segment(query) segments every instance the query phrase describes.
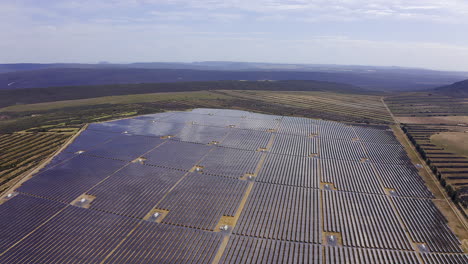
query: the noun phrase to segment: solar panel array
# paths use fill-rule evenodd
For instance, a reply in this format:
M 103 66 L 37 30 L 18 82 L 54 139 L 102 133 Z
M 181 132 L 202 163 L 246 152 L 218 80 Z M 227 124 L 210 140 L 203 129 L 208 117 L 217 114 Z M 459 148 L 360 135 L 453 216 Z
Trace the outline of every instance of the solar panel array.
M 17 189 L 15 195 L 0 201 L 0 263 L 321 263 L 468 263 L 468 257 L 463 252 L 460 242 L 450 229 L 447 221 L 432 201 L 433 196 L 391 131 L 381 127 L 352 126 L 330 121 L 268 115 L 235 110 L 211 109 L 195 109 L 190 112 L 172 112 L 149 115 L 103 123 L 92 124 L 47 166 Z

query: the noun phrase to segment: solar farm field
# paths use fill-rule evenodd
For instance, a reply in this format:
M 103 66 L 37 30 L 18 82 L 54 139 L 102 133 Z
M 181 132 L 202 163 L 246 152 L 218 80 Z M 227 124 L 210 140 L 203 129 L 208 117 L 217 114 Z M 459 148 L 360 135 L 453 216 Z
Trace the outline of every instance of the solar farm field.
M 425 264 L 448 263 L 468 263 L 466 236 L 454 229 L 438 206 L 441 201 L 431 192 L 390 128 L 386 126 L 351 125 L 325 120 L 262 114 L 237 110 L 198 108 L 188 112 L 166 112 L 107 122 L 91 124 L 36 174 L 0 199 L 0 263 L 305 263 L 410 263 Z

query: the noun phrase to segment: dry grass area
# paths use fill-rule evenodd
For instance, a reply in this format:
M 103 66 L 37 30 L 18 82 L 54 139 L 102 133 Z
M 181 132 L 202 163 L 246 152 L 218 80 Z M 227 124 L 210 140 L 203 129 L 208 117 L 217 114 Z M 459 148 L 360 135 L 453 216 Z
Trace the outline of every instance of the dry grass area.
M 397 121 L 401 123 L 414 124 L 442 124 L 451 125 L 464 124 L 468 124 L 468 116 L 436 116 L 432 117 L 396 117 Z
M 468 133 L 456 132 L 443 132 L 431 136 L 431 142 L 435 145 L 444 148 L 446 151 L 468 157 Z

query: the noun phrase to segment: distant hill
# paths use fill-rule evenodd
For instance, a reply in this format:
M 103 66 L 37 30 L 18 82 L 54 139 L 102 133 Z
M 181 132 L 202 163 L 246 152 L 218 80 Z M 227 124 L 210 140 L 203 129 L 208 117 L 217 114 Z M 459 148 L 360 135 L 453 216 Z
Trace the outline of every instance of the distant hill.
M 6 64 L 0 65 L 4 72 L 0 74 L 0 89 L 13 89 L 47 87 L 92 85 L 121 84 L 185 82 L 204 81 L 239 80 L 255 81 L 260 80 L 312 80 L 328 82 L 345 83 L 352 85 L 374 90 L 411 90 L 428 89 L 452 83 L 467 78 L 468 74 L 460 73 L 440 72 L 416 69 L 392 68 L 356 66 L 310 66 L 237 63 L 213 63 L 184 64 L 170 63 L 141 63 L 116 65 L 112 64 Z M 183 69 L 183 67 L 194 67 L 198 69 Z M 250 69 L 239 70 L 249 66 Z M 165 69 L 156 67 L 166 67 Z M 258 69 L 262 67 L 266 69 Z
M 454 97 L 468 97 L 468 80 L 464 80 L 464 81 L 457 82 L 453 84 L 435 89 L 436 93 Z

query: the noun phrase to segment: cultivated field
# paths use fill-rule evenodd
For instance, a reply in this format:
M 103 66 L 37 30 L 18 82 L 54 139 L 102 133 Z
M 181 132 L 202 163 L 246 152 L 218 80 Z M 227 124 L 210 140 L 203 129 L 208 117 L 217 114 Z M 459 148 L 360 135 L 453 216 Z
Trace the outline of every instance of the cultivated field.
M 263 91 L 221 91 L 220 93 L 244 99 L 252 99 L 257 101 L 280 106 L 281 108 L 290 107 L 289 111 L 284 114 L 327 119 L 332 120 L 365 123 L 392 123 L 393 121 L 388 112 L 382 103 L 381 96 L 343 93 L 315 92 L 285 92 Z
M 16 133 L 12 134 L 0 134 L 0 194 L 8 188 L 15 184 L 18 178 L 33 169 L 42 161 L 51 155 L 63 145 L 63 144 L 70 136 L 69 134 L 55 133 Z
M 44 169 L 3 198 L 0 207 L 0 227 L 9 234 L 0 244 L 0 263 L 72 263 L 77 260 L 81 263 L 257 263 L 416 263 L 420 264 L 445 263 L 466 263 L 468 259 L 462 241 L 468 238 L 468 232 L 456 218 L 449 221 L 436 205 L 440 202 L 428 188 L 402 146 L 387 126 L 354 126 L 330 121 L 254 113 L 245 111 L 203 108 L 187 112 L 169 112 L 89 125 L 67 148 L 53 159 Z M 453 229 L 453 225 L 461 225 L 462 229 Z
M 398 117 L 424 117 L 457 116 L 468 116 L 468 98 L 457 98 L 428 93 L 405 93 L 403 94 L 385 97 L 385 101 L 393 114 Z

